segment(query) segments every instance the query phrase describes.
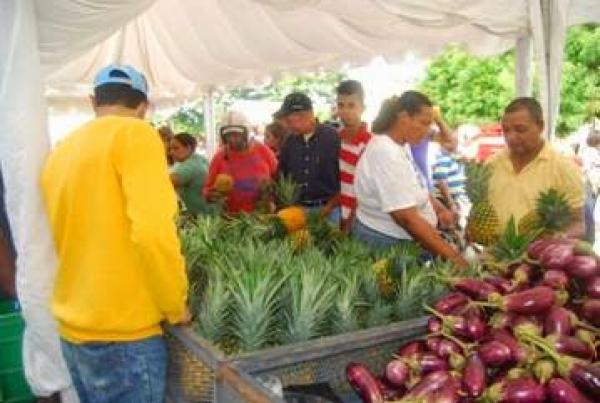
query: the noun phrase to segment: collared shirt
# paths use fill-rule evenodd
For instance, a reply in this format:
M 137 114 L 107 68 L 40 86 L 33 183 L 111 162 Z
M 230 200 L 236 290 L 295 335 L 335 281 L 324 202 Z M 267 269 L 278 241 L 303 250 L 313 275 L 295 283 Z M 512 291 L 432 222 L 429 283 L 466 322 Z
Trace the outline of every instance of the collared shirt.
M 340 140 L 336 131 L 333 127 L 322 124 L 317 124 L 313 136 L 306 141 L 302 135 L 289 135 L 281 148 L 279 159 L 279 173 L 291 177 L 300 188 L 300 202 L 321 201 L 326 201 L 338 193 L 340 189 L 339 174 L 339 164 L 338 159 L 340 147 Z
M 356 208 L 356 197 L 354 187 L 355 170 L 359 160 L 372 135 L 367 128 L 367 124 L 362 123 L 359 130 L 353 137 L 349 137 L 346 129 L 341 129 L 339 133 L 342 140 L 340 154 L 340 181 L 341 185 L 340 198 L 341 211 L 343 220 L 351 217 L 352 213 Z
M 572 209 L 578 209 L 582 207 L 584 199 L 583 175 L 579 168 L 571 161 L 554 150 L 546 143 L 538 155 L 538 156 L 519 172 L 515 171 L 509 156 L 509 149 L 504 149 L 491 159 L 488 163 L 492 170 L 489 186 L 489 199 L 499 217 L 502 231 L 513 215 L 516 222 L 525 215 L 535 209 L 536 201 L 540 192 L 553 188 L 565 194 Z

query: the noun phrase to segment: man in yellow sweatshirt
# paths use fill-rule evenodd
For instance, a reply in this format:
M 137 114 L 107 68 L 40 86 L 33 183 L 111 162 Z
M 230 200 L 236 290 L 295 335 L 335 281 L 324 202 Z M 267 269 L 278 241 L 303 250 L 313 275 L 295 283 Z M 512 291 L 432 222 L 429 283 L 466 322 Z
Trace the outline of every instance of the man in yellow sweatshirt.
M 142 120 L 148 107 L 147 84 L 143 75 L 129 66 L 110 65 L 104 68 L 96 76 L 91 100 L 97 117 L 76 130 L 63 140 L 50 155 L 42 174 L 41 185 L 59 259 L 59 263 L 52 301 L 52 311 L 59 325 L 63 352 L 80 399 L 82 403 L 164 403 L 166 353 L 160 322 L 178 323 L 190 320 L 186 306 L 187 280 L 174 221 L 177 207 L 176 196 L 170 181 L 163 145 L 157 132 L 147 123 Z

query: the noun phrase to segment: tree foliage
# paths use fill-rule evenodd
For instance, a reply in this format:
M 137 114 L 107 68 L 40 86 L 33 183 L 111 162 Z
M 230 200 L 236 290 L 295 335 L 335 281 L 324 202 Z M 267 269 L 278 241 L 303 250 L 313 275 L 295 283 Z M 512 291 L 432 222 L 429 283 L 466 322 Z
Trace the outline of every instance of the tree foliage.
M 477 58 L 457 48 L 452 48 L 432 60 L 419 87 L 441 106 L 449 123 L 455 125 L 466 122 L 476 123 L 497 121 L 501 115 L 503 107 L 514 97 L 514 56 L 512 52 L 489 58 Z M 600 27 L 597 23 L 569 28 L 565 49 L 561 95 L 560 114 L 557 124 L 557 133 L 563 135 L 571 132 L 594 116 L 600 116 Z M 535 86 L 534 95 L 538 93 Z
M 488 58 L 478 58 L 467 53 L 454 46 L 431 61 L 428 67 L 425 78 L 419 85 L 419 89 L 428 95 L 432 101 L 440 106 L 448 123 L 454 126 L 465 122 L 480 123 L 497 121 L 503 108 L 514 95 L 514 64 L 512 55 L 508 53 L 499 56 Z

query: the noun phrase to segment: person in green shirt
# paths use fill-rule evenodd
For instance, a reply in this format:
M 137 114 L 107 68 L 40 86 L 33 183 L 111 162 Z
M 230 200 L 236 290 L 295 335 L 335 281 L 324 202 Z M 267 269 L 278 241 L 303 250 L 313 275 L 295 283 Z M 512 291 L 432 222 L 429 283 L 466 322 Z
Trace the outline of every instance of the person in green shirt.
M 206 202 L 202 196 L 202 190 L 208 169 L 208 162 L 205 157 L 195 153 L 197 142 L 196 138 L 187 133 L 178 133 L 170 141 L 169 146 L 170 154 L 176 162 L 171 171 L 171 180 L 177 192 L 187 211 L 192 214 L 208 214 L 212 212 L 212 207 Z

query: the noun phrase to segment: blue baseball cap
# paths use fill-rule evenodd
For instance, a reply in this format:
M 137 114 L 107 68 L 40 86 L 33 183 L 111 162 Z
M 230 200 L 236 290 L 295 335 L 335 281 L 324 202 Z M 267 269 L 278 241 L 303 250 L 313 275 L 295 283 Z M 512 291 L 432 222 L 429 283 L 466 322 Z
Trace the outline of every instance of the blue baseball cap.
M 94 82 L 94 88 L 107 84 L 125 84 L 147 96 L 148 96 L 148 84 L 143 74 L 139 72 L 131 66 L 127 65 L 123 65 L 111 64 L 101 69 L 96 75 Z

